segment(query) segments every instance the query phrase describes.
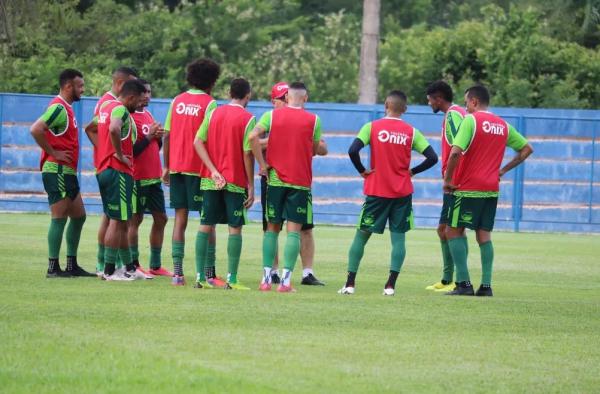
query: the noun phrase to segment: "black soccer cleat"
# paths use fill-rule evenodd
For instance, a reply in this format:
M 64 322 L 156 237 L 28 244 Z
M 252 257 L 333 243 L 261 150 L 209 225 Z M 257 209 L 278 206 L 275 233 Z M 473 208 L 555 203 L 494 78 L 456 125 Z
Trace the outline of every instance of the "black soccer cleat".
M 91 273 L 86 271 L 78 265 L 73 265 L 70 270 L 65 270 L 64 272 L 68 273 L 71 277 L 96 277 L 96 273 Z
M 70 273 L 66 271 L 62 271 L 58 265 L 56 265 L 54 270 L 47 270 L 46 277 L 47 278 L 70 278 L 71 274 Z
M 281 280 L 277 272 L 271 274 L 271 283 L 274 284 L 280 284 Z
M 474 296 L 474 292 L 472 284 L 468 281 L 464 281 L 456 284 L 456 288 L 452 291 L 445 293 L 445 295 L 454 296 Z
M 321 286 L 325 286 L 325 283 L 319 281 L 312 273 L 302 279 L 301 284 L 302 285 Z
M 486 296 L 490 297 L 494 295 L 493 294 L 491 286 L 487 285 L 480 285 L 480 286 L 476 292 L 475 291 L 475 296 Z

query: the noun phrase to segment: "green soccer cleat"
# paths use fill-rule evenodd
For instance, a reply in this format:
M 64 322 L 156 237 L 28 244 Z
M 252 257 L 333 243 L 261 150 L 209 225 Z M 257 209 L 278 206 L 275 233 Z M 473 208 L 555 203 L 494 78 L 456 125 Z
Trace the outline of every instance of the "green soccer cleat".
M 235 283 L 228 282 L 229 289 L 246 291 L 251 290 L 249 287 L 245 286 L 240 283 L 239 282 Z

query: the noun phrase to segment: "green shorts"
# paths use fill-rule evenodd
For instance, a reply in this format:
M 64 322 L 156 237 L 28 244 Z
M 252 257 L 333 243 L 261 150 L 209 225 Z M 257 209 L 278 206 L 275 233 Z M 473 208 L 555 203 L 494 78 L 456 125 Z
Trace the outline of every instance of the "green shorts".
M 247 198 L 246 193 L 238 193 L 225 190 L 203 190 L 203 195 L 202 210 L 200 218 L 201 224 L 206 225 L 227 224 L 232 227 L 239 227 L 248 223 L 247 215 L 247 211 L 244 206 L 244 202 Z
M 59 173 L 42 172 L 42 177 L 44 188 L 48 196 L 49 205 L 52 205 L 67 197 L 74 200 L 80 192 L 78 180 L 76 175 L 66 174 L 62 173 L 59 165 Z
M 164 193 L 160 182 L 150 184 L 142 186 L 142 182 L 138 180 L 135 187 L 136 193 L 134 200 L 136 201 L 136 205 L 134 213 L 148 213 L 157 212 L 166 213 Z
M 170 207 L 176 209 L 187 209 L 193 211 L 200 211 L 202 208 L 202 194 L 200 187 L 201 178 L 198 176 L 179 173 L 170 174 Z
M 367 196 L 363 205 L 358 224 L 358 229 L 368 232 L 382 234 L 384 230 L 389 219 L 390 232 L 405 233 L 414 227 L 413 213 L 412 208 L 412 195 L 399 198 L 388 198 L 372 196 Z
M 301 224 L 313 224 L 312 196 L 311 191 L 286 187 L 268 185 L 267 192 L 267 201 L 266 218 L 268 223 L 281 224 L 285 220 Z
M 452 197 L 452 195 L 448 193 L 444 193 L 443 196 L 443 203 L 440 215 L 439 224 L 448 224 L 448 220 L 449 208 L 451 203 Z
M 130 219 L 133 211 L 132 206 L 134 183 L 133 177 L 131 175 L 109 168 L 96 175 L 98 181 L 104 212 L 108 217 L 112 219 L 125 221 Z
M 481 229 L 487 231 L 492 231 L 495 219 L 498 197 L 469 197 L 452 195 L 448 216 L 448 225 L 455 228 L 465 227 L 474 230 Z

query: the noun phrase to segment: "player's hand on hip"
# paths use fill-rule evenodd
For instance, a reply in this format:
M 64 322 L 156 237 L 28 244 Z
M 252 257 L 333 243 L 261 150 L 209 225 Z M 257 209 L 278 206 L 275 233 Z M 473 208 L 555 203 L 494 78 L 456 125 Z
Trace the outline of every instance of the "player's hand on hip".
M 132 165 L 131 161 L 128 157 L 121 154 L 121 155 L 116 154 L 118 153 L 114 153 L 114 157 L 122 163 L 128 167 L 131 167 Z
M 450 182 L 452 181 L 444 181 L 443 186 L 443 192 L 446 193 L 452 193 L 457 187 Z
M 69 164 L 72 162 L 72 153 L 69 151 L 57 151 L 55 150 L 52 155 L 57 161 L 62 162 Z
M 162 176 L 162 181 L 165 185 L 169 186 L 170 184 L 170 173 L 169 169 L 164 168 Z
M 366 169 L 361 173 L 360 174 L 361 176 L 366 179 L 366 178 L 374 172 L 374 169 Z

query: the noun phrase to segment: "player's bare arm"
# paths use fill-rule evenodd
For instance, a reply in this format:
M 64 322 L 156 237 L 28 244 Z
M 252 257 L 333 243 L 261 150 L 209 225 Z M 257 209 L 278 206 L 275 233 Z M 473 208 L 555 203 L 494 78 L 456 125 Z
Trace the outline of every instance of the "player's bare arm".
M 110 137 L 111 142 L 115 150 L 114 156 L 120 161 L 127 166 L 131 166 L 130 159 L 124 156 L 122 152 L 121 139 L 121 130 L 123 123 L 120 118 L 111 118 L 109 127 Z
M 316 155 L 323 156 L 327 155 L 328 153 L 328 149 L 327 144 L 324 139 L 321 139 L 318 144 L 317 150 L 316 151 Z
M 210 158 L 205 146 L 204 141 L 200 138 L 195 138 L 194 145 L 195 150 L 197 154 L 204 164 L 209 170 L 211 173 L 211 178 L 215 183 L 218 189 L 222 189 L 226 184 L 224 177 L 219 172 Z
M 260 136 L 264 134 L 267 131 L 261 126 L 257 124 L 250 134 L 248 138 L 254 157 L 258 162 L 260 169 L 260 175 L 267 175 L 268 166 L 264 159 L 264 157 L 262 153 L 262 149 L 260 141 Z
M 97 135 L 98 128 L 97 123 L 96 123 L 92 120 L 90 123 L 85 126 L 84 130 L 88 138 L 94 147 L 95 148 L 97 147 L 98 137 L 98 133 Z
M 44 121 L 39 119 L 30 127 L 30 132 L 32 136 L 36 142 L 48 155 L 52 156 L 58 160 L 62 162 L 71 163 L 72 159 L 72 154 L 68 151 L 61 151 L 53 149 L 51 145 L 48 142 L 45 135 L 45 131 L 48 127 Z
M 513 159 L 509 162 L 500 170 L 499 175 L 501 177 L 509 171 L 516 167 L 523 162 L 533 153 L 533 149 L 530 144 L 526 144 L 524 147 L 519 150 Z
M 247 198 L 244 202 L 244 206 L 247 210 L 253 205 L 254 201 L 254 193 L 255 195 L 254 186 L 254 154 L 250 151 L 246 151 L 248 152 L 244 152 L 244 162 L 246 175 L 248 180 L 248 184 L 247 188 L 248 190 L 248 194 Z
M 450 193 L 456 189 L 456 185 L 452 185 L 452 177 L 460 159 L 460 157 L 463 151 L 459 146 L 453 145 L 449 156 L 445 174 L 444 173 L 444 178 L 443 189 L 445 193 Z
M 170 181 L 169 176 L 170 173 L 169 168 L 169 135 L 168 133 L 164 135 L 163 140 L 163 170 L 162 181 L 165 185 L 169 185 Z

